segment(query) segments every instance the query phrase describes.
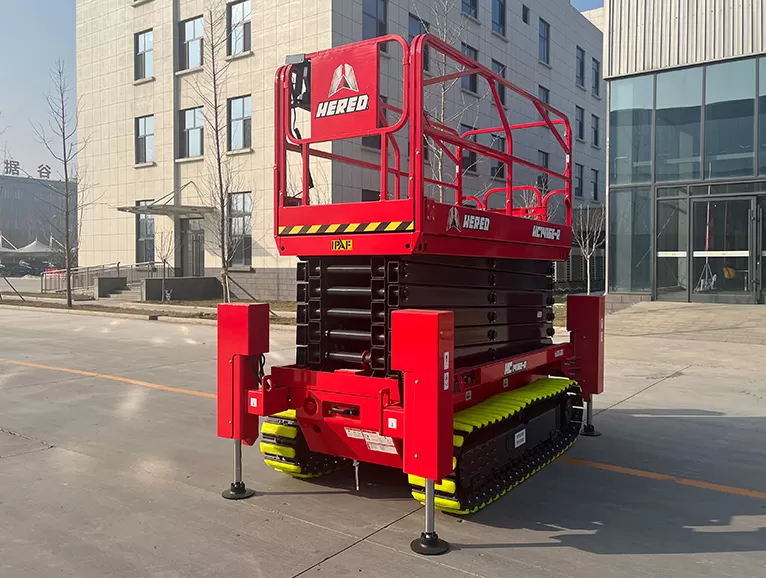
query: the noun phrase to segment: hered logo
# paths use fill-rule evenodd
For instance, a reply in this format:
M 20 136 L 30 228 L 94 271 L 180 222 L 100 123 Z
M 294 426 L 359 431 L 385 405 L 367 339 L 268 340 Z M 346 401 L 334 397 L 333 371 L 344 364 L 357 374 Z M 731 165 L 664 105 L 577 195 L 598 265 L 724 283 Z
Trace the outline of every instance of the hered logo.
M 341 89 L 348 89 L 358 93 L 359 91 L 358 85 L 353 67 L 348 64 L 342 64 L 335 69 L 328 97 L 330 98 Z
M 321 53 L 312 57 L 312 93 L 316 95 L 328 94 L 327 100 L 316 99 L 312 104 L 312 139 L 332 140 L 366 135 L 378 127 L 378 96 L 379 76 L 378 49 L 377 45 L 372 44 L 367 46 L 350 45 L 342 49 L 335 49 Z
M 365 111 L 369 109 L 369 94 L 360 94 L 351 96 L 320 102 L 317 108 L 315 118 L 321 118 Z M 344 90 L 352 92 L 359 93 L 359 88 L 354 69 L 350 64 L 341 64 L 334 71 L 328 97 L 331 98 L 339 92 Z

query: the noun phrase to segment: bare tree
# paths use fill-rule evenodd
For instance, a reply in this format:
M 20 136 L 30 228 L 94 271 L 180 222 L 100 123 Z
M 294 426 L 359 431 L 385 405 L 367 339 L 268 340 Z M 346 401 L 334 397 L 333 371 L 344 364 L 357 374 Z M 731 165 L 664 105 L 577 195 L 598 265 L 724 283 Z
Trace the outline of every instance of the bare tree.
M 450 127 L 464 123 L 475 128 L 479 117 L 479 105 L 490 93 L 489 87 L 481 94 L 474 96 L 467 96 L 463 91 L 459 91 L 459 102 L 449 102 L 454 98 L 452 89 L 463 80 L 459 77 L 435 85 L 436 94 L 428 93 L 425 96 L 426 109 L 425 114 L 431 120 Z M 424 31 L 437 37 L 444 42 L 460 49 L 463 32 L 467 25 L 469 19 L 459 18 L 460 4 L 459 0 L 431 0 L 429 13 L 423 16 L 415 3 L 414 11 Z M 433 159 L 432 163 L 434 176 L 439 182 L 445 182 L 445 151 L 428 138 L 426 144 Z M 437 76 L 446 76 L 464 70 L 441 53 L 431 58 L 427 52 L 424 56 L 430 60 L 426 63 L 429 67 L 435 65 Z M 475 160 L 462 168 L 464 173 L 474 169 L 479 160 Z M 444 201 L 444 186 L 438 185 L 439 201 Z M 466 116 L 469 112 L 471 117 L 466 121 Z
M 574 215 L 572 231 L 574 241 L 579 248 L 586 265 L 586 285 L 587 295 L 591 294 L 591 262 L 595 252 L 604 244 L 604 232 L 606 216 L 604 205 L 597 205 L 585 204 L 574 210 Z
M 162 282 L 161 287 L 162 301 L 170 300 L 169 295 L 166 294 L 165 281 L 167 274 L 168 265 L 175 252 L 175 234 L 173 230 L 168 231 L 163 231 L 155 232 L 155 238 L 154 242 L 155 252 L 162 264 Z
M 79 116 L 79 102 L 72 102 L 72 87 L 63 60 L 58 60 L 50 73 L 51 88 L 45 96 L 49 118 L 47 127 L 40 125 L 33 125 L 33 131 L 38 141 L 46 147 L 49 153 L 61 166 L 64 185 L 60 188 L 49 186 L 49 190 L 59 196 L 62 202 L 61 213 L 63 222 L 53 226 L 62 233 L 66 282 L 66 299 L 68 308 L 72 308 L 72 264 L 76 258 L 79 239 L 77 223 L 82 219 L 77 219 L 78 203 L 77 197 L 78 193 L 77 163 L 78 157 L 87 144 L 87 139 L 80 135 L 79 141 L 77 136 Z
M 231 294 L 229 272 L 238 241 L 232 234 L 230 223 L 230 195 L 238 190 L 238 169 L 233 158 L 227 154 L 227 107 L 226 90 L 229 62 L 226 58 L 227 49 L 230 38 L 225 1 L 210 0 L 205 8 L 204 23 L 203 59 L 205 63 L 204 73 L 200 74 L 200 80 L 193 82 L 192 87 L 204 108 L 206 135 L 206 175 L 202 180 L 201 201 L 213 210 L 204 223 L 213 238 L 208 249 L 220 259 L 220 272 L 225 302 L 230 302 Z

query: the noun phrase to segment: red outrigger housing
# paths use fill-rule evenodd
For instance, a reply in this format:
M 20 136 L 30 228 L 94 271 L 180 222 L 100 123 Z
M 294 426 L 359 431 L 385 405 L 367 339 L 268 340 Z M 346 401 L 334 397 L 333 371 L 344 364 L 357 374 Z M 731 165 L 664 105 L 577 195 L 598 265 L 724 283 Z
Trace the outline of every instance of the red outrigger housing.
M 299 257 L 296 363 L 262 374 L 261 356 L 269 350 L 266 305 L 221 305 L 219 311 L 218 435 L 252 444 L 258 436 L 258 417 L 293 409 L 302 434 L 312 452 L 395 467 L 425 479 L 440 480 L 453 470 L 453 413 L 548 375 L 576 379 L 586 401 L 603 390 L 603 297 L 570 296 L 568 306 L 569 343 L 552 343 L 551 262 L 567 260 L 572 246 L 571 166 L 573 142 L 567 116 L 432 35 L 415 36 L 410 46 L 399 36 L 388 36 L 292 58 L 277 72 L 275 82 L 274 236 L 279 254 Z M 485 83 L 494 121 L 489 127 L 462 131 L 427 114 L 428 87 L 454 86 L 471 75 Z M 377 174 L 378 200 L 342 202 L 346 198 L 330 186 L 331 202 L 319 202 L 314 177 L 319 162 Z M 557 148 L 564 171 L 553 171 L 514 153 L 514 138 L 524 131 L 546 133 Z M 401 48 L 400 98 L 396 106 L 381 97 L 381 51 L 387 45 Z M 497 185 L 479 193 L 469 187 L 465 163 L 479 158 L 505 168 Z M 347 154 L 337 141 L 378 136 L 380 150 L 378 163 Z M 511 125 L 515 112 L 504 108 L 501 92 L 535 110 L 540 120 Z M 515 171 L 527 169 L 558 183 L 544 193 L 535 185 L 514 185 Z M 436 150 L 447 171 L 435 171 L 425 157 Z M 501 136 L 504 150 L 481 143 L 487 135 Z M 363 187 L 342 180 L 343 171 L 333 171 L 333 185 Z M 288 159 L 297 160 L 298 186 L 291 182 Z M 434 62 L 450 63 L 455 72 L 436 74 Z M 550 218 L 554 203 L 564 211 L 559 220 Z M 517 203 L 522 192 L 534 202 Z M 506 321 L 511 312 L 519 322 Z M 387 56 L 386 66 L 398 63 Z

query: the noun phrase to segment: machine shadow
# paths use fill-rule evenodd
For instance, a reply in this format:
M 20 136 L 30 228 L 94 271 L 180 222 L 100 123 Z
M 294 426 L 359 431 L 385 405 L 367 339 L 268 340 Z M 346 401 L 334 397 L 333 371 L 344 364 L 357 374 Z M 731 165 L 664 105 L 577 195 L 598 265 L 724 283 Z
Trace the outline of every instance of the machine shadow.
M 290 492 L 269 491 L 268 496 L 291 495 L 334 494 L 343 492 L 372 500 L 396 500 L 411 499 L 410 488 L 406 475 L 401 470 L 362 462 L 359 473 L 359 491 L 356 490 L 354 469 L 350 466 L 324 476 L 305 481 L 314 488 L 306 491 Z M 322 487 L 328 491 L 321 491 Z
M 524 537 L 506 542 L 451 544 L 455 550 L 569 547 L 595 554 L 680 554 L 766 552 L 766 500 L 677 484 L 673 481 L 649 479 L 565 462 L 551 465 L 489 507 L 467 518 L 471 523 L 511 531 Z M 752 433 L 766 431 L 766 418 L 744 418 L 724 417 L 718 412 L 689 409 L 662 410 L 611 410 L 601 417 L 603 437 L 580 439 L 567 456 L 684 477 L 683 472 L 692 466 L 710 471 L 709 477 L 689 476 L 700 481 L 721 480 L 712 470 L 726 467 L 727 479 L 741 480 L 727 485 L 764 492 L 764 450 L 753 446 L 753 455 L 743 455 L 748 448 L 738 449 L 739 455 L 731 460 L 732 450 L 719 442 L 721 433 L 729 427 Z M 651 435 L 658 439 L 679 440 L 677 460 L 672 462 L 654 448 L 641 448 L 634 434 L 643 429 L 647 421 L 651 421 Z M 687 422 L 698 421 L 709 435 L 708 440 L 686 457 L 682 449 L 689 440 L 679 439 L 678 432 L 684 429 L 699 443 L 700 428 L 680 425 L 678 421 Z M 631 464 L 631 453 L 640 463 Z M 700 461 L 699 455 L 707 455 L 706 461 Z M 617 427 L 624 430 L 616 436 Z

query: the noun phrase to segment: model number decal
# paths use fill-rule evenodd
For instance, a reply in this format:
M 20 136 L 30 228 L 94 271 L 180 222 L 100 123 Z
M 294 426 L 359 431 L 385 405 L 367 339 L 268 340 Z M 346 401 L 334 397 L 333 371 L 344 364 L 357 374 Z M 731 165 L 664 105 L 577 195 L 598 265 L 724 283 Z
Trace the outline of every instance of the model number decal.
M 532 237 L 556 241 L 560 240 L 561 234 L 561 230 L 556 228 L 543 226 L 539 225 L 534 225 L 532 231 Z
M 508 375 L 522 371 L 524 371 L 527 367 L 528 363 L 526 360 L 519 362 L 509 362 L 505 363 L 504 372 L 505 375 Z
M 352 251 L 352 239 L 336 239 L 331 241 L 331 247 L 332 251 Z

